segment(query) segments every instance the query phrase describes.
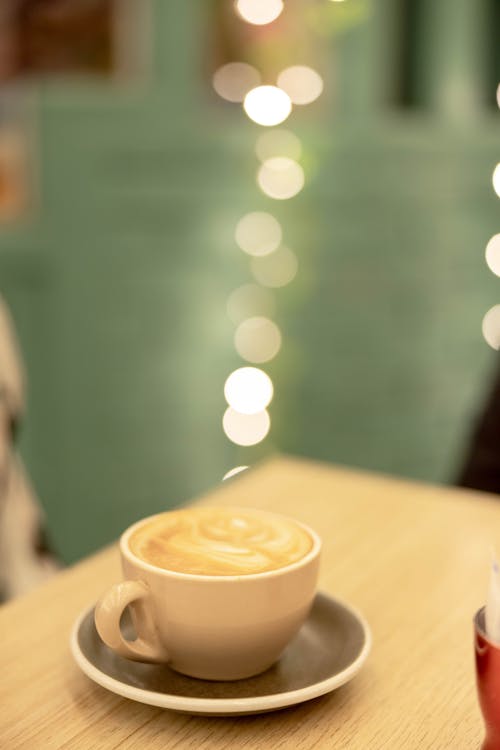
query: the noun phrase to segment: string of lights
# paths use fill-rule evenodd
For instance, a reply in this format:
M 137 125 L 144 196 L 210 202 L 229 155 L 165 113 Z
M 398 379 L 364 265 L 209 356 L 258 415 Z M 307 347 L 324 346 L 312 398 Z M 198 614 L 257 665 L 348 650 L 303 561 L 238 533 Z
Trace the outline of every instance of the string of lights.
M 487 311 L 482 322 L 482 331 L 484 338 L 489 345 L 496 350 L 500 350 L 500 304 L 496 304 Z M 493 236 L 489 241 L 487 245 L 485 254 L 486 262 L 489 268 L 495 275 L 500 277 L 500 233 Z M 493 171 L 492 180 L 492 184 L 496 195 L 500 197 L 500 163 L 498 163 Z M 497 89 L 497 104 L 500 109 L 500 83 Z
M 282 332 L 272 317 L 275 309 L 274 290 L 291 283 L 298 272 L 298 260 L 294 252 L 284 242 L 284 230 L 271 211 L 249 211 L 236 222 L 234 237 L 236 245 L 249 257 L 249 270 L 254 280 L 234 290 L 227 303 L 228 316 L 235 325 L 234 348 L 245 364 L 229 374 L 223 387 L 227 406 L 222 421 L 223 430 L 230 441 L 241 446 L 254 446 L 266 438 L 271 428 L 271 419 L 268 409 L 274 394 L 274 385 L 268 374 L 260 366 L 272 360 L 278 355 L 282 345 Z M 271 201 L 286 201 L 299 194 L 307 180 L 300 162 L 302 147 L 300 140 L 293 132 L 279 127 L 292 115 L 294 107 L 309 105 L 320 96 L 323 90 L 323 79 L 317 71 L 307 65 L 292 65 L 280 71 L 274 82 L 265 81 L 266 75 L 254 66 L 242 61 L 232 61 L 216 69 L 213 78 L 213 86 L 217 94 L 227 101 L 240 104 L 248 119 L 265 129 L 257 138 L 255 149 L 257 164 L 255 179 L 259 190 Z M 235 0 L 234 11 L 243 22 L 257 26 L 265 26 L 274 23 L 285 9 L 282 0 Z M 239 466 L 227 472 L 224 480 L 249 467 Z

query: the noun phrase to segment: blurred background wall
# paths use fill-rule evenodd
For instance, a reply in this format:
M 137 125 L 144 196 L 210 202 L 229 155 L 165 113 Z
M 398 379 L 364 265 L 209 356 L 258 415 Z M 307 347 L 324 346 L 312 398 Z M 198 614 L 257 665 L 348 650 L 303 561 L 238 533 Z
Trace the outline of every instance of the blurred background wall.
M 500 3 L 495 0 L 363 0 L 287 2 L 277 21 L 254 30 L 235 14 L 232 2 L 149 2 L 132 12 L 129 4 L 86 0 L 76 24 L 65 16 L 68 4 L 58 2 L 60 16 L 47 16 L 47 2 L 15 3 L 23 9 L 27 41 L 19 67 L 5 65 L 13 18 L 4 20 L 2 124 L 24 138 L 27 197 L 0 223 L 0 288 L 17 324 L 29 378 L 29 406 L 21 437 L 21 450 L 44 509 L 53 547 L 69 563 L 116 537 L 130 521 L 186 501 L 213 486 L 234 466 L 250 465 L 279 451 L 440 483 L 455 481 L 475 419 L 487 394 L 497 357 L 480 330 L 485 313 L 499 301 L 499 281 L 484 262 L 485 243 L 500 229 L 498 202 L 490 178 L 500 157 L 499 118 L 495 97 L 500 75 L 498 33 Z M 307 64 L 320 73 L 325 89 L 314 104 L 295 107 L 282 127 L 300 139 L 305 187 L 289 200 L 273 200 L 257 186 L 256 141 L 265 129 L 217 94 L 211 82 L 217 68 L 239 59 L 259 69 L 263 83 L 275 84 L 280 68 Z M 272 318 L 281 333 L 281 350 L 269 361 L 258 365 L 273 381 L 269 434 L 254 446 L 238 446 L 223 433 L 224 384 L 231 371 L 248 364 L 234 348 L 235 323 L 254 315 Z M 234 241 L 237 224 L 249 212 L 270 212 L 280 224 L 284 242 L 298 261 L 297 275 L 280 289 L 259 285 L 254 262 Z M 99 6 L 109 6 L 122 20 L 120 60 L 107 53 L 106 13 Z M 81 53 L 87 62 L 79 69 L 69 51 L 44 59 L 44 48 L 64 49 L 64 38 L 89 40 Z

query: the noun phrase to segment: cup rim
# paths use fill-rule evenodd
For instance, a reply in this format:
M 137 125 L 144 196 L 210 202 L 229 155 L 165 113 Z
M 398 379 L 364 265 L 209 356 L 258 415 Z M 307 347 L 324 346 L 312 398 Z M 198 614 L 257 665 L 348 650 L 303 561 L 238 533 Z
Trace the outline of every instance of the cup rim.
M 319 556 L 322 546 L 321 538 L 311 527 L 292 517 L 278 512 L 264 510 L 249 506 L 199 505 L 201 506 L 185 506 L 157 513 L 139 520 L 130 526 L 122 533 L 119 543 L 120 550 L 124 558 L 137 567 L 164 577 L 202 582 L 229 582 L 269 578 L 287 574 L 306 565 L 315 558 Z M 224 509 L 232 509 L 276 516 L 286 519 L 296 524 L 307 532 L 311 538 L 313 543 L 310 551 L 300 559 L 282 567 L 267 571 L 246 574 L 222 575 L 213 575 L 179 572 L 156 566 L 141 559 L 131 551 L 128 542 L 130 537 L 138 528 L 147 523 L 166 514 L 193 508 Z
M 475 613 L 473 617 L 473 622 L 475 630 L 483 637 L 488 641 L 488 637 L 486 633 L 484 625 L 484 621 L 485 605 L 481 606 Z
M 476 611 L 476 612 L 473 618 L 473 624 L 476 632 L 493 648 L 500 650 L 500 643 L 497 642 L 491 639 L 486 632 L 485 621 L 484 623 L 486 606 L 485 604 Z

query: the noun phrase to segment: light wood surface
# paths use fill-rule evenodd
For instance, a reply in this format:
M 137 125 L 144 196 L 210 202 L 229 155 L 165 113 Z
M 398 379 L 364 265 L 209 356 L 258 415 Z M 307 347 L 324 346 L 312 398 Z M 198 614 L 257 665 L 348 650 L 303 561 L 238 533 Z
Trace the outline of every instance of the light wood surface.
M 368 662 L 351 683 L 324 697 L 290 709 L 258 716 L 231 718 L 192 717 L 136 703 L 115 695 L 94 684 L 74 665 L 67 642 L 74 618 L 120 576 L 118 551 L 115 545 L 61 573 L 33 593 L 0 608 L 0 747 L 4 750 L 63 750 L 112 750 L 184 748 L 203 749 L 267 748 L 377 750 L 431 749 L 464 750 L 478 747 L 484 732 L 476 700 L 472 639 L 472 615 L 484 603 L 491 545 L 500 539 L 500 503 L 493 497 L 479 493 L 427 486 L 290 458 L 277 458 L 222 485 L 202 502 L 256 506 L 290 514 L 314 527 L 325 541 L 320 588 L 347 600 L 362 611 L 372 628 L 374 643 Z

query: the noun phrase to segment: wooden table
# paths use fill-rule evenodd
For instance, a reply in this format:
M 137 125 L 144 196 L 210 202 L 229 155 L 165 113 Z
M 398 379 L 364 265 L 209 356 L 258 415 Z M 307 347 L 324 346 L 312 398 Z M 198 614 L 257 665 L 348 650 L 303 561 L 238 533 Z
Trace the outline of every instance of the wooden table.
M 72 623 L 83 608 L 87 607 L 120 575 L 118 551 L 115 545 L 63 572 L 33 593 L 0 608 L 0 747 L 4 750 L 17 749 L 133 750 L 263 748 L 304 750 L 326 748 L 358 750 L 465 750 L 478 747 L 484 730 L 476 701 L 472 640 L 472 615 L 484 603 L 491 545 L 500 538 L 500 503 L 492 495 L 430 486 L 289 458 L 277 458 L 224 484 L 201 501 L 209 503 L 251 505 L 288 513 L 316 528 L 325 540 L 320 588 L 350 602 L 364 613 L 373 630 L 373 651 L 361 672 L 348 684 L 326 696 L 293 708 L 263 715 L 233 718 L 194 717 L 152 707 L 116 696 L 90 681 L 74 664 L 67 645 Z

